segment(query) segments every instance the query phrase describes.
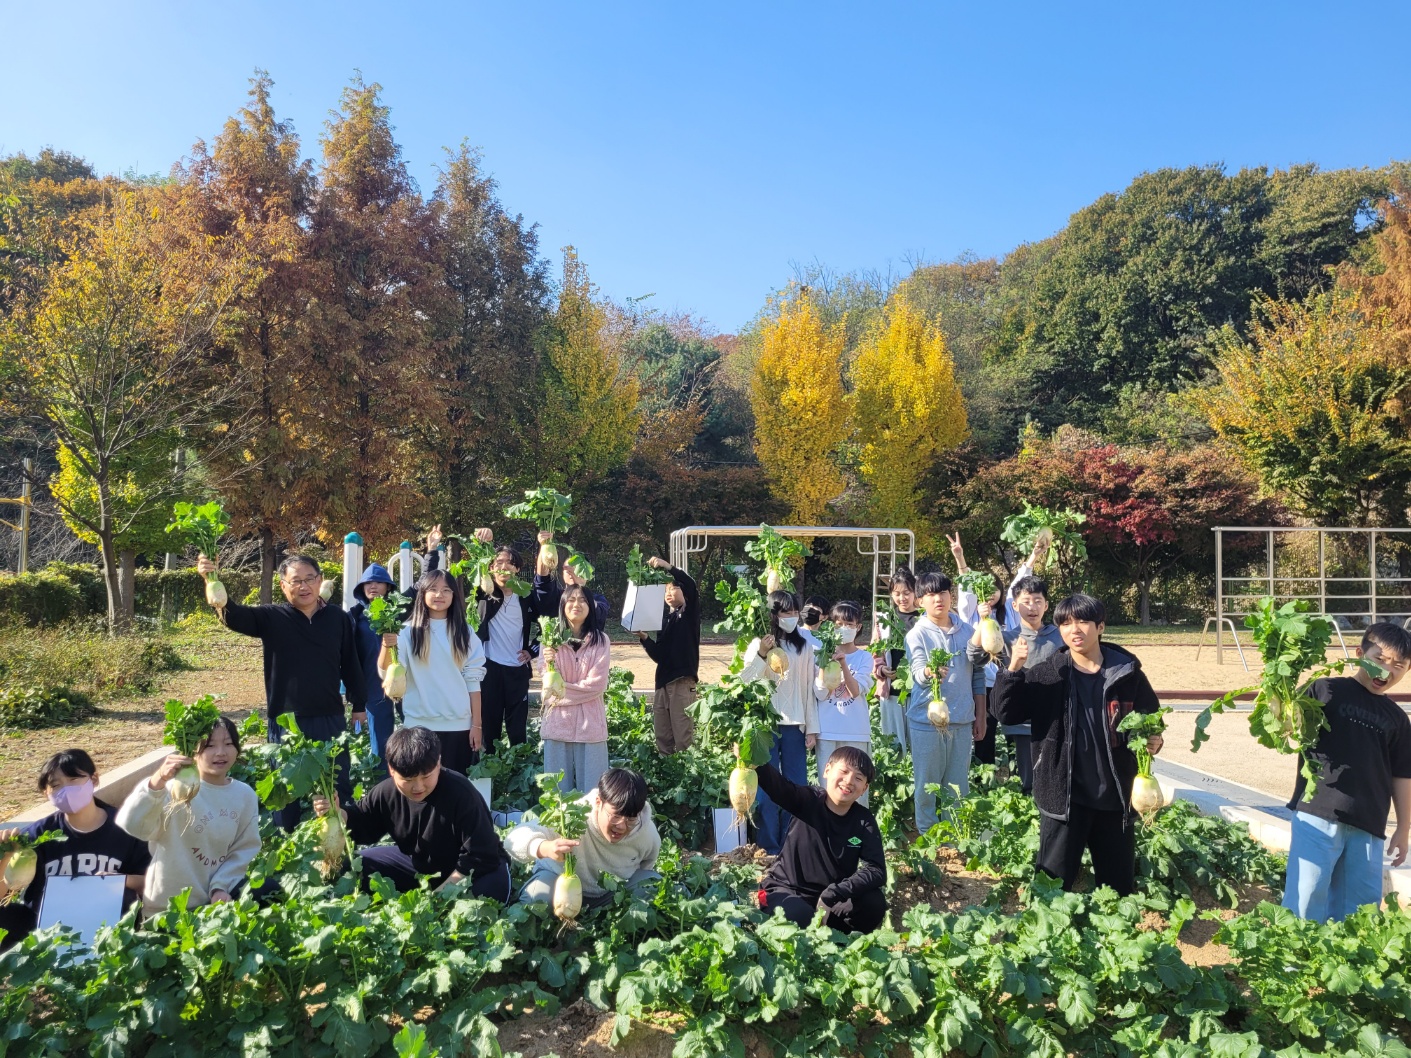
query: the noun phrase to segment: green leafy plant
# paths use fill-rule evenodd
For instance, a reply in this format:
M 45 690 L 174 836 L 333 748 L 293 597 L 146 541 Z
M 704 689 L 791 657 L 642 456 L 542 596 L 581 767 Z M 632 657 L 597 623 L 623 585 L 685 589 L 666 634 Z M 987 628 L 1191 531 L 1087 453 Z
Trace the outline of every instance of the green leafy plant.
M 188 705 L 179 699 L 170 699 L 164 704 L 165 722 L 163 730 L 163 744 L 174 747 L 178 754 L 194 758 L 199 743 L 210 735 L 221 715 L 214 696 L 206 693 Z M 198 770 L 193 763 L 185 766 L 166 784 L 173 805 L 188 805 L 198 792 L 201 784 Z
M 982 602 L 989 600 L 997 590 L 994 576 L 990 572 L 972 571 L 958 575 L 957 582 L 961 589 L 974 595 Z
M 885 657 L 888 651 L 900 651 L 900 658 L 891 681 L 892 690 L 903 708 L 909 699 L 911 691 L 911 675 L 906 643 L 907 626 L 904 619 L 893 603 L 888 601 L 884 609 L 877 611 L 883 634 L 867 648 L 874 656 Z M 874 683 L 874 694 L 879 684 Z
M 329 879 L 339 872 L 345 860 L 354 862 L 354 851 L 351 840 L 339 814 L 340 803 L 336 787 L 337 764 L 339 757 L 348 752 L 353 736 L 346 734 L 327 742 L 309 738 L 302 733 L 293 714 L 285 713 L 278 716 L 277 722 L 285 733 L 279 742 L 271 745 L 270 769 L 256 785 L 256 791 L 265 807 L 276 810 L 315 794 L 325 797 L 330 808 L 322 818 L 307 821 L 300 825 L 313 829 L 318 835 L 324 876 Z
M 507 507 L 504 512 L 506 517 L 531 520 L 540 531 L 557 534 L 566 532 L 571 526 L 572 497 L 543 486 L 525 491 L 525 501 Z M 558 557 L 556 545 L 552 542 L 546 542 L 540 545 L 539 558 L 546 568 L 553 569 L 557 567 Z
M 1087 559 L 1086 545 L 1078 529 L 1087 519 L 1081 513 L 1068 509 L 1051 509 L 1031 504 L 1025 500 L 1022 512 L 1005 519 L 1000 536 L 1001 540 L 1012 545 L 1021 553 L 1030 553 L 1038 544 L 1051 545 L 1067 553 L 1076 563 Z M 1036 568 L 1042 568 L 1042 557 Z
M 538 620 L 538 641 L 542 647 L 557 649 L 569 641 L 569 633 L 560 617 L 540 616 Z M 554 665 L 546 660 L 544 665 L 542 681 L 542 708 L 546 710 L 565 694 L 565 683 Z
M 942 694 L 942 686 L 949 664 L 956 657 L 955 653 L 943 647 L 935 647 L 928 652 L 927 661 L 931 674 L 929 680 L 930 700 L 927 707 L 929 720 L 936 726 L 943 727 L 950 723 L 949 707 Z
M 579 581 L 585 584 L 591 582 L 595 575 L 595 568 L 586 556 L 571 546 L 565 546 L 568 554 L 564 564 L 573 570 Z
M 1330 620 L 1311 614 L 1312 604 L 1306 600 L 1293 600 L 1281 606 L 1272 597 L 1261 598 L 1244 620 L 1264 663 L 1259 684 L 1230 691 L 1203 710 L 1196 721 L 1192 750 L 1196 752 L 1209 737 L 1207 729 L 1213 715 L 1234 706 L 1238 697 L 1253 692 L 1256 700 L 1249 721 L 1251 733 L 1260 744 L 1282 753 L 1302 755 L 1301 773 L 1306 780 L 1305 801 L 1314 797 L 1318 779 L 1318 767 L 1310 752 L 1327 724 L 1323 704 L 1306 693 L 1306 688 L 1316 679 L 1339 672 L 1355 662 L 1328 662 L 1326 654 L 1334 631 Z
M 747 575 L 740 574 L 733 589 L 727 581 L 718 581 L 715 587 L 715 597 L 724 607 L 724 619 L 714 624 L 713 629 L 716 633 L 727 632 L 736 635 L 735 652 L 730 667 L 730 673 L 738 674 L 744 663 L 746 650 L 751 640 L 767 635 L 770 627 L 768 606 L 764 596 L 751 582 Z
M 166 526 L 166 533 L 179 532 L 187 543 L 194 546 L 213 563 L 217 562 L 220 538 L 229 527 L 229 519 L 218 500 L 199 505 L 183 501 L 175 504 L 173 510 L 173 521 Z M 220 609 L 227 604 L 228 594 L 216 571 L 206 574 L 206 596 L 209 604 Z
M 699 737 L 705 739 L 728 740 L 736 746 L 735 764 L 727 782 L 729 801 L 740 819 L 750 817 L 758 786 L 755 768 L 770 761 L 770 751 L 778 735 L 779 714 L 774 708 L 772 688 L 766 680 L 746 681 L 728 673 L 719 682 L 700 689 L 694 708 Z
M 627 579 L 631 583 L 639 586 L 668 584 L 674 582 L 670 570 L 659 569 L 648 564 L 643 558 L 640 546 L 635 543 L 629 552 L 626 562 Z
M 837 627 L 830 621 L 821 621 L 818 628 L 813 634 L 820 644 L 815 650 L 815 658 L 825 688 L 831 692 L 843 683 L 842 664 L 833 657 L 841 645 L 841 635 Z
M 97 710 L 87 695 L 67 687 L 45 687 L 12 685 L 0 692 L 0 732 L 30 730 L 83 723 L 94 715 Z
M 1118 731 L 1128 735 L 1128 746 L 1137 758 L 1138 768 L 1130 799 L 1131 806 L 1146 819 L 1164 806 L 1164 795 L 1152 771 L 1152 755 L 1148 747 L 1149 739 L 1163 734 L 1166 726 L 1165 716 L 1171 711 L 1167 706 L 1152 713 L 1130 712 L 1118 723 Z
M 541 792 L 536 813 L 538 823 L 560 837 L 569 840 L 580 840 L 586 829 L 589 809 L 583 798 L 575 793 L 563 794 L 560 789 L 564 776 L 562 772 L 541 774 L 537 781 Z M 565 856 L 563 873 L 556 880 L 552 897 L 552 905 L 555 915 L 567 924 L 575 921 L 582 910 L 582 885 L 577 873 L 577 857 L 569 851 Z
M 387 595 L 373 598 L 368 604 L 367 613 L 370 628 L 377 636 L 399 634 L 411 606 L 411 600 L 400 592 L 390 591 Z M 406 669 L 398 657 L 398 646 L 386 646 L 390 661 L 382 680 L 383 691 L 389 698 L 398 699 L 404 697 L 407 687 Z
M 761 524 L 758 536 L 744 545 L 748 556 L 763 563 L 766 569 L 759 575 L 759 583 L 766 586 L 766 592 L 792 591 L 795 583 L 794 563 L 810 555 L 811 551 L 799 541 L 788 539 L 767 524 Z

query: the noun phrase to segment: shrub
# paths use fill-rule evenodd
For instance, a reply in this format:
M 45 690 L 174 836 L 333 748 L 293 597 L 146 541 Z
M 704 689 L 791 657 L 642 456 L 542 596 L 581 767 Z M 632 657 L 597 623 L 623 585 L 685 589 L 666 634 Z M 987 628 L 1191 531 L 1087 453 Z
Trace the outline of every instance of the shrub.
M 83 598 L 79 588 L 66 576 L 46 570 L 18 575 L 0 573 L 0 615 L 7 623 L 22 624 L 31 627 L 56 625 L 82 615 Z
M 157 686 L 159 674 L 184 667 L 182 660 L 168 642 L 129 636 L 112 638 L 100 633 L 83 633 L 70 628 L 62 630 L 26 630 L 22 635 L 14 631 L 0 637 L 0 674 L 20 687 L 73 687 L 93 695 L 101 696 L 123 691 L 147 692 Z
M 88 696 L 67 687 L 50 687 L 42 688 L 30 687 L 12 687 L 0 692 L 0 732 L 35 729 L 81 723 L 96 711 Z

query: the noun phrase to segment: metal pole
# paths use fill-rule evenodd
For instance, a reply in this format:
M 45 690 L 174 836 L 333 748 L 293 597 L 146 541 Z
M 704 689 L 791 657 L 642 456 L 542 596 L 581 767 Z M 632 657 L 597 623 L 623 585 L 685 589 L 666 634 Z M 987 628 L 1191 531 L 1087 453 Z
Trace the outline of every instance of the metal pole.
M 1223 649 L 1222 634 L 1224 614 L 1223 609 L 1223 538 L 1222 529 L 1218 527 L 1214 529 L 1216 537 L 1216 601 L 1217 605 L 1216 624 L 1216 648 L 1217 664 L 1223 664 Z
M 1378 607 L 1377 586 L 1376 537 L 1376 530 L 1368 530 L 1369 546 L 1369 582 L 1370 598 L 1369 602 L 1370 608 L 1369 623 L 1376 623 Z
M 33 465 L 31 458 L 25 457 L 22 463 L 24 476 L 21 491 L 20 536 L 18 558 L 18 573 L 23 574 L 28 570 L 28 561 L 30 526 L 30 508 L 32 496 L 31 477 Z
M 1319 613 L 1327 615 L 1326 580 L 1325 532 L 1319 528 L 1318 535 L 1318 573 L 1320 598 Z
M 1269 598 L 1276 598 L 1274 575 L 1274 530 L 1270 529 L 1267 534 L 1266 541 L 1268 591 Z

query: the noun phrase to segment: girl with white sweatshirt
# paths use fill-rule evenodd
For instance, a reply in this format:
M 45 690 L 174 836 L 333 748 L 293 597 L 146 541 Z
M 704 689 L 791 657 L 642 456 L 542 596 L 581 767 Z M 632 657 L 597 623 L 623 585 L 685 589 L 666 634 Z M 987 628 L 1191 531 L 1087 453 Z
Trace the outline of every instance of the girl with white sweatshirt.
M 482 749 L 481 684 L 486 672 L 484 647 L 479 637 L 471 633 L 465 615 L 465 600 L 458 580 L 439 568 L 424 575 L 417 583 L 410 617 L 398 634 L 384 634 L 378 662 L 379 673 L 384 676 L 391 662 L 390 648 L 396 647 L 398 659 L 407 669 L 407 688 L 402 700 L 403 725 L 425 727 L 438 734 L 442 747 L 442 766 L 464 774 Z
M 194 799 L 184 806 L 170 802 L 166 783 L 194 760 L 178 754 L 168 755 L 154 774 L 133 790 L 117 813 L 116 823 L 132 836 L 149 842 L 152 857 L 143 892 L 144 910 L 149 915 L 164 911 L 170 899 L 185 889 L 191 890 L 188 908 L 231 900 L 245 881 L 245 871 L 260 849 L 258 797 L 252 787 L 228 775 L 241 752 L 236 724 L 223 716 L 197 745 L 194 761 L 201 781 Z
M 768 680 L 774 684 L 773 705 L 780 718 L 778 735 L 771 749 L 770 762 L 789 781 L 802 786 L 807 786 L 807 751 L 815 746 L 819 731 L 819 713 L 815 687 L 817 668 L 814 652 L 820 644 L 813 636 L 799 628 L 799 604 L 792 592 L 776 591 L 767 595 L 771 625 L 770 634 L 752 641 L 746 651 L 746 661 L 739 676 L 745 681 Z M 779 855 L 792 817 L 761 792 L 757 796 L 758 813 L 757 842 L 769 855 Z M 788 660 L 787 672 L 775 674 L 767 661 L 768 652 L 776 646 L 783 650 Z

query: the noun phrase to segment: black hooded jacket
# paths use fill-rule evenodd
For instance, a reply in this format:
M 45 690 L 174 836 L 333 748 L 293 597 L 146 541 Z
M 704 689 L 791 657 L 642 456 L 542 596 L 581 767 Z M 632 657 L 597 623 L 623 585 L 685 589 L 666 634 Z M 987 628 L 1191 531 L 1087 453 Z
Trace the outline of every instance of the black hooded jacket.
M 1015 671 L 1000 670 L 994 689 L 998 699 L 995 711 L 1002 724 L 1032 723 L 1034 763 L 1034 798 L 1042 814 L 1065 822 L 1069 816 L 1073 779 L 1073 718 L 1075 706 L 1071 654 L 1066 648 L 1030 668 Z M 1125 813 L 1131 815 L 1130 796 L 1137 769 L 1136 757 L 1127 747 L 1127 737 L 1116 730 L 1119 721 L 1130 712 L 1155 713 L 1160 703 L 1136 657 L 1121 647 L 1103 643 L 1104 718 L 1111 771 L 1117 778 Z

